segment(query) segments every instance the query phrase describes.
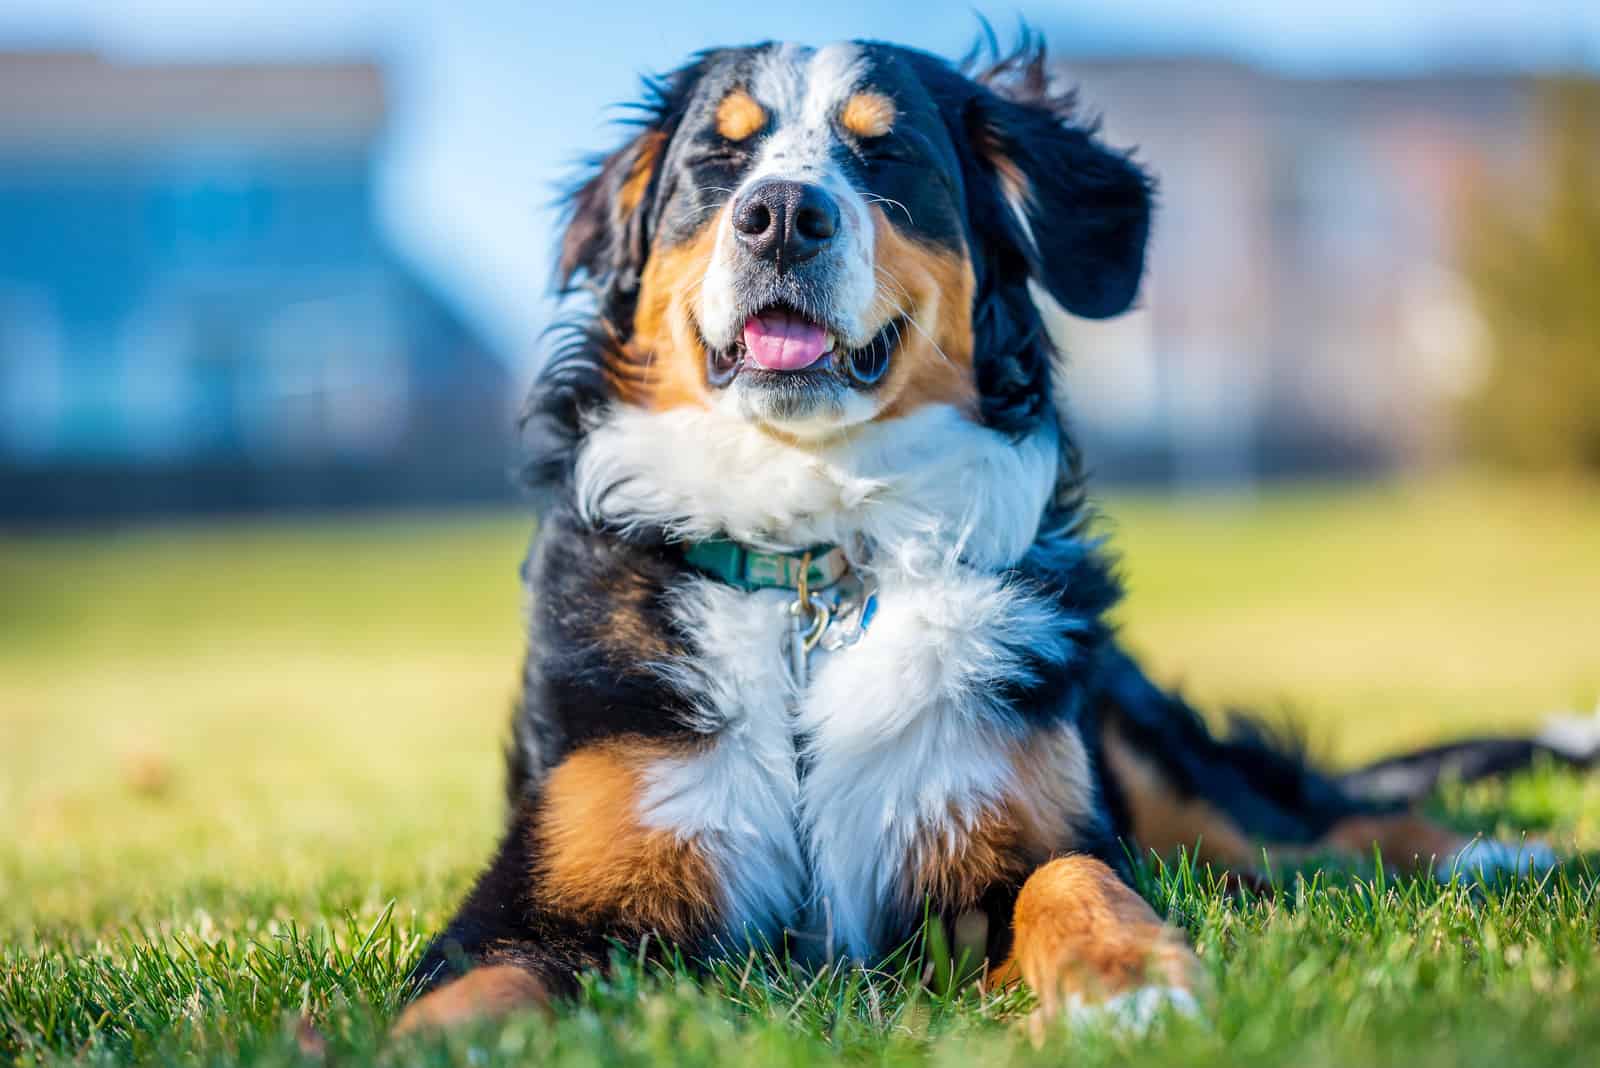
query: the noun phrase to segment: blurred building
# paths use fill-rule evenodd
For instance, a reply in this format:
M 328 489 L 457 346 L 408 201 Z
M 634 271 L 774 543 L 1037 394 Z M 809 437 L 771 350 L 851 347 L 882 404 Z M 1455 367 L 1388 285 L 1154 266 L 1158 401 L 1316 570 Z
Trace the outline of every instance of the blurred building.
M 474 500 L 506 496 L 514 389 L 505 365 L 387 242 L 375 216 L 375 168 L 389 118 L 382 71 L 364 63 L 136 64 L 74 53 L 0 53 L 0 520 L 191 510 Z M 1310 472 L 1364 472 L 1424 463 L 1449 451 L 1448 406 L 1475 370 L 1476 316 L 1451 264 L 1464 186 L 1481 172 L 1526 166 L 1534 136 L 1532 79 L 1487 73 L 1363 79 L 1296 78 L 1212 59 L 1075 58 L 1062 67 L 1114 145 L 1133 146 L 1162 184 L 1147 285 L 1139 311 L 1105 324 L 1055 319 L 1073 359 L 1066 390 L 1092 465 L 1103 476 L 1211 486 Z
M 1132 147 L 1161 182 L 1148 279 L 1138 312 L 1108 324 L 1056 321 L 1073 359 L 1067 389 L 1092 464 L 1104 474 L 1192 484 L 1237 484 L 1275 475 L 1373 470 L 1426 463 L 1449 452 L 1449 406 L 1477 367 L 1477 318 L 1452 263 L 1465 186 L 1483 173 L 1527 166 L 1534 140 L 1532 79 L 1487 73 L 1363 79 L 1298 78 L 1218 61 L 1178 58 L 1072 59 L 1060 75 L 1078 87 L 1085 112 L 1103 116 L 1109 143 Z
M 375 220 L 374 161 L 386 128 L 385 86 L 379 68 L 362 63 L 138 65 L 73 53 L 0 54 L 0 518 L 21 519 L 151 512 L 472 499 L 506 494 L 512 394 L 508 373 L 468 326 L 388 246 Z

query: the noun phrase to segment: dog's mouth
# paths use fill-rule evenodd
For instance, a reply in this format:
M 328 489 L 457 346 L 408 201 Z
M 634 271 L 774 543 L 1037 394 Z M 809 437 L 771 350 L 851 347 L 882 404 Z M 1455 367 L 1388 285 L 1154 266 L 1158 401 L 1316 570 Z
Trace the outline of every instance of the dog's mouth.
M 719 349 L 707 346 L 707 377 L 713 387 L 725 386 L 745 372 L 762 379 L 790 381 L 841 375 L 856 387 L 870 387 L 880 382 L 886 373 L 903 326 L 902 320 L 891 320 L 864 346 L 848 349 L 837 331 L 784 304 L 772 304 L 747 317 L 739 336 L 730 346 Z

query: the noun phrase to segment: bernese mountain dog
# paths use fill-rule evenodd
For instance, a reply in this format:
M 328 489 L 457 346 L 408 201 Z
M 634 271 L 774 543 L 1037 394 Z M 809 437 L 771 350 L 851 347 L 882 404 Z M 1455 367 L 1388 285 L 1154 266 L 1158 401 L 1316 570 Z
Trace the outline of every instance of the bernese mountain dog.
M 891 44 L 859 41 L 814 48 L 775 43 L 708 51 L 650 85 L 639 123 L 573 193 L 558 267 L 564 290 L 586 292 L 582 316 L 536 382 L 527 416 L 542 520 L 526 563 L 528 646 L 509 759 L 509 820 L 495 858 L 415 971 L 425 993 L 403 1013 L 401 1031 L 561 998 L 618 943 L 670 943 L 692 960 L 770 946 L 803 961 L 881 960 L 933 921 L 971 944 L 989 983 L 1026 982 L 1045 1015 L 1197 1008 L 1202 969 L 1186 944 L 1130 886 L 1130 854 L 1187 848 L 1227 870 L 1252 871 L 1264 855 L 1380 854 L 1400 869 L 1530 871 L 1553 863 L 1548 848 L 1467 840 L 1411 813 L 1409 803 L 1447 767 L 1469 776 L 1527 762 L 1534 741 L 1467 742 L 1336 777 L 1258 729 L 1213 733 L 1190 706 L 1151 683 L 1117 643 L 1106 620 L 1119 586 L 1091 525 L 1080 462 L 1054 398 L 1058 360 L 1037 305 L 1044 294 L 1077 317 L 1114 317 L 1136 299 L 1152 217 L 1152 179 L 1127 154 L 1108 147 L 1051 83 L 1035 44 L 978 69 Z

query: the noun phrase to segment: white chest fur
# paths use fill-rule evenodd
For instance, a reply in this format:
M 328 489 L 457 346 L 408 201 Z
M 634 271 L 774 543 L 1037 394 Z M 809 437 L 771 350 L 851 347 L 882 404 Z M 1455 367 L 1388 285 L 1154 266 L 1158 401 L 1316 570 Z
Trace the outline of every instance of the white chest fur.
M 694 664 L 664 666 L 678 684 L 700 695 L 706 727 L 716 740 L 705 752 L 658 765 L 643 801 L 647 822 L 699 840 L 713 856 L 724 883 L 730 936 L 775 935 L 782 926 L 830 939 L 834 951 L 868 959 L 888 948 L 902 877 L 927 842 L 959 837 L 1013 789 L 1016 731 L 991 697 L 1000 682 L 1028 671 L 1024 656 L 1062 658 L 1072 652 L 1054 608 L 993 575 L 954 569 L 918 579 L 883 577 L 874 624 L 858 644 L 815 659 L 809 690 L 796 694 L 783 659 L 789 595 L 778 590 L 747 594 L 708 580 L 695 580 L 680 594 L 678 616 L 707 652 Z
M 642 525 L 682 539 L 729 537 L 756 544 L 871 546 L 879 589 L 877 618 L 861 642 L 831 654 L 813 653 L 808 688 L 798 693 L 785 663 L 789 623 L 786 591 L 747 593 L 707 580 L 691 580 L 678 594 L 677 617 L 702 652 L 690 662 L 658 665 L 677 688 L 694 695 L 710 747 L 694 756 L 666 761 L 653 772 L 643 803 L 645 821 L 701 841 L 721 871 L 730 937 L 801 924 L 851 955 L 866 957 L 881 951 L 899 880 L 927 842 L 954 839 L 1011 788 L 1018 731 L 992 701 L 1000 683 L 1027 673 L 1027 658 L 1071 656 L 1067 624 L 1050 605 L 998 577 L 1030 547 L 1057 480 L 1057 428 L 1050 422 L 1020 440 L 981 427 L 953 408 L 936 405 L 864 427 L 829 444 L 804 449 L 714 411 L 685 408 L 657 412 L 619 406 L 591 431 L 579 456 L 575 485 L 581 514 L 614 526 Z

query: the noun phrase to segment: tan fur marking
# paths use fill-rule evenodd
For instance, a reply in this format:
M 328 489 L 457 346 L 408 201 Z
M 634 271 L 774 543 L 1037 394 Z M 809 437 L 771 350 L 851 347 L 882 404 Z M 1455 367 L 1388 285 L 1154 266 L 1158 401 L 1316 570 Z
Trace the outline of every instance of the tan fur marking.
M 481 966 L 408 1005 L 391 1032 L 396 1035 L 452 1027 L 472 1019 L 503 1016 L 520 1009 L 547 1005 L 549 992 L 538 978 L 520 967 L 502 964 Z
M 901 339 L 878 395 L 884 398 L 883 416 L 889 418 L 907 414 L 927 404 L 946 403 L 968 412 L 976 412 L 977 392 L 972 373 L 973 342 L 971 316 L 975 285 L 974 271 L 965 255 L 935 248 L 905 236 L 892 225 L 881 207 L 873 205 L 878 296 L 870 319 L 881 324 L 907 314 L 914 322 L 903 327 Z
M 913 854 L 921 858 L 901 892 L 901 905 L 914 908 L 926 897 L 937 909 L 965 910 L 974 906 L 985 890 L 999 882 L 1016 880 L 1042 860 L 1024 839 L 1024 824 L 1010 803 L 980 815 L 965 831 L 950 835 L 940 832 L 926 832 Z
M 1412 813 L 1394 815 L 1352 818 L 1336 824 L 1318 844 L 1323 849 L 1349 853 L 1370 860 L 1376 845 L 1385 864 L 1406 871 L 1423 871 L 1431 864 L 1446 864 L 1469 840 Z
M 654 624 L 645 613 L 657 589 L 643 574 L 632 570 L 619 568 L 611 571 L 600 582 L 604 590 L 608 625 L 598 639 L 630 660 L 660 661 L 684 654 L 684 649 L 659 626 Z
M 534 885 L 541 907 L 587 925 L 609 929 L 655 930 L 670 941 L 688 941 L 715 919 L 719 888 L 712 867 L 696 843 L 666 830 L 643 827 L 637 809 L 646 770 L 653 762 L 675 754 L 662 744 L 634 738 L 610 740 L 578 750 L 550 772 L 534 829 L 536 862 Z
M 1257 867 L 1263 855 L 1228 817 L 1201 799 L 1179 797 L 1157 767 L 1126 741 L 1113 725 L 1103 731 L 1102 753 L 1125 798 L 1132 819 L 1133 834 L 1139 848 L 1167 856 L 1182 848 L 1195 851 L 1198 843 L 1198 858 L 1227 867 Z
M 996 171 L 1005 194 L 1016 208 L 1023 209 L 1032 202 L 1032 189 L 1030 179 L 1015 162 L 1006 157 L 997 157 L 994 162 Z
M 980 127 L 977 138 L 980 151 L 994 169 L 1006 196 L 1019 208 L 1026 206 L 1032 200 L 1032 187 L 1029 178 L 1017 163 L 1005 151 L 1000 138 L 995 132 L 987 127 Z
M 897 114 L 896 104 L 888 96 L 874 91 L 862 91 L 854 94 L 845 102 L 840 117 L 841 123 L 847 131 L 860 138 L 875 138 L 884 136 L 892 131 Z
M 973 908 L 985 892 L 999 882 L 1010 882 L 1074 845 L 1075 829 L 1083 824 L 1093 805 L 1087 754 L 1075 728 L 1067 727 L 1034 735 L 1013 749 L 1014 779 L 1013 795 L 1002 804 L 981 814 L 963 833 L 929 832 L 912 853 L 919 858 L 901 894 L 902 903 L 913 906 L 928 897 L 943 912 Z
M 640 203 L 653 175 L 667 135 L 660 131 L 649 131 L 638 138 L 636 154 L 628 174 L 618 193 L 617 208 L 620 218 L 625 219 L 632 215 Z
M 1164 924 L 1145 901 L 1122 882 L 1103 862 L 1086 856 L 1070 856 L 1054 860 L 1034 872 L 1020 890 L 1013 912 L 1013 948 L 1010 956 L 993 974 L 991 982 L 1026 981 L 1039 1000 L 1039 1018 L 1053 1017 L 1074 994 L 1086 1002 L 1097 1002 L 1150 983 L 1194 991 L 1202 980 L 1198 960 L 1173 929 Z
M 719 134 L 731 141 L 742 141 L 761 130 L 767 124 L 767 111 L 743 88 L 736 88 L 723 98 L 716 111 L 716 126 Z
M 884 381 L 878 388 L 884 419 L 904 415 L 926 404 L 943 403 L 975 413 L 978 396 L 972 374 L 971 310 L 976 279 L 965 255 L 934 248 L 900 234 L 876 205 L 873 209 L 878 292 L 868 320 L 880 325 L 907 314 L 915 322 L 906 324 Z M 693 239 L 653 253 L 642 274 L 633 334 L 607 370 L 618 396 L 631 403 L 662 409 L 710 403 L 704 375 L 705 352 L 691 315 L 691 302 L 708 269 L 727 209 L 722 209 Z
M 704 278 L 714 252 L 718 227 L 722 225 L 727 208 L 713 217 L 693 239 L 652 253 L 641 278 L 633 332 L 622 352 L 622 360 L 608 367 L 613 386 L 624 401 L 660 409 L 708 404 L 704 367 L 706 356 L 691 316 L 691 302 Z

